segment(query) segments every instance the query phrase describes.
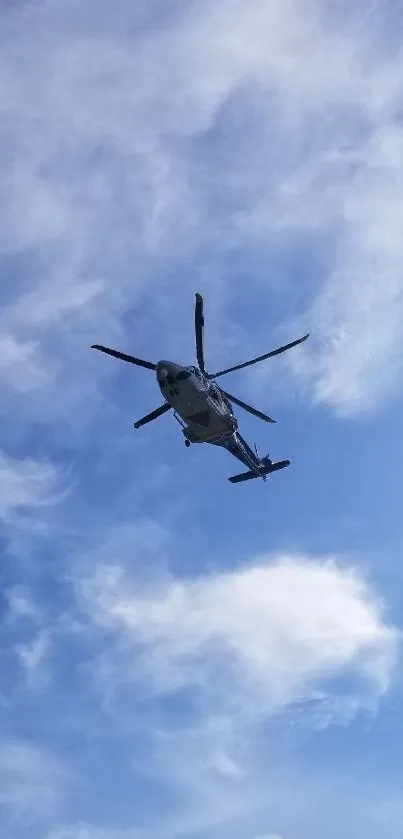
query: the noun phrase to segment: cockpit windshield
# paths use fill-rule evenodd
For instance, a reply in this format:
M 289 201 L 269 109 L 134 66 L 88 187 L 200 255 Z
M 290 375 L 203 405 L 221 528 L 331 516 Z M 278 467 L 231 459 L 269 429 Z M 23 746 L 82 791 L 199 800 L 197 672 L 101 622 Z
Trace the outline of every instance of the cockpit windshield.
M 181 370 L 176 376 L 176 380 L 178 381 L 182 381 L 187 379 L 191 377 L 192 373 L 192 371 L 188 369 L 186 370 Z
M 194 366 L 190 366 L 186 369 L 189 371 L 189 375 L 193 375 L 198 379 L 200 383 L 204 383 L 204 377 L 200 370 L 196 367 Z

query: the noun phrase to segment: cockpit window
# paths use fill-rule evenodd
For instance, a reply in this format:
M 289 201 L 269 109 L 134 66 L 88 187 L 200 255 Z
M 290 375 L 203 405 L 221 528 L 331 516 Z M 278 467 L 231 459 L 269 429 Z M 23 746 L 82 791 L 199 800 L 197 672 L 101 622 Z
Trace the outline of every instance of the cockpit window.
M 192 374 L 191 371 L 187 370 L 183 370 L 179 372 L 176 377 L 177 381 L 182 381 L 187 379 L 191 377 Z

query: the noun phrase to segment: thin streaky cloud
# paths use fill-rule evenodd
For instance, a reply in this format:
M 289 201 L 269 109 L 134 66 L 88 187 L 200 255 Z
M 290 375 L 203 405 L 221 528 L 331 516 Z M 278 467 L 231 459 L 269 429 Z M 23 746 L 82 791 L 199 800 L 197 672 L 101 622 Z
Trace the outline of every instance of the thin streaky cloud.
M 3 839 L 337 839 L 401 839 L 400 681 L 401 565 L 399 412 L 402 344 L 401 217 L 402 182 L 400 13 L 395 3 L 373 4 L 370 11 L 325 0 L 195 0 L 191 4 L 92 0 L 42 0 L 0 6 L 0 385 L 2 392 L 0 490 L 2 602 L 0 800 Z M 309 343 L 238 378 L 228 389 L 279 418 L 270 430 L 240 415 L 242 433 L 262 451 L 291 457 L 293 467 L 277 479 L 235 490 L 227 481 L 230 465 L 209 447 L 186 448 L 171 416 L 135 434 L 132 422 L 156 406 L 160 397 L 154 378 L 90 351 L 96 341 L 146 358 L 194 361 L 193 292 L 202 291 L 206 305 L 206 348 L 211 369 L 223 369 L 310 331 Z
M 123 294 L 129 305 L 155 279 L 149 276 L 150 256 L 156 249 L 172 260 L 182 251 L 192 255 L 219 231 L 221 243 L 217 258 L 239 238 L 242 246 L 280 235 L 304 235 L 309 228 L 318 236 L 334 237 L 320 287 L 315 289 L 308 311 L 316 337 L 315 352 L 306 356 L 308 394 L 346 413 L 376 405 L 377 394 L 391 393 L 399 375 L 401 290 L 399 283 L 400 239 L 392 218 L 398 218 L 401 171 L 399 105 L 401 70 L 398 57 L 387 55 L 376 34 L 355 25 L 339 33 L 319 5 L 289 2 L 271 7 L 257 0 L 246 8 L 234 0 L 194 5 L 184 14 L 172 18 L 165 30 L 140 32 L 131 40 L 104 34 L 90 41 L 79 34 L 89 17 L 75 8 L 75 22 L 67 38 L 49 3 L 41 6 L 49 25 L 41 34 L 42 50 L 39 57 L 31 39 L 32 12 L 26 8 L 14 22 L 19 36 L 6 44 L 3 105 L 14 140 L 12 152 L 16 177 L 5 181 L 8 227 L 2 251 L 6 252 L 14 241 L 17 254 L 34 246 L 43 256 L 38 304 L 31 309 L 30 293 L 22 295 L 19 307 L 24 316 L 5 310 L 5 325 L 21 354 L 43 317 L 47 330 L 63 316 L 55 292 L 46 303 L 50 278 L 61 297 L 73 286 L 77 312 L 94 307 L 86 293 L 100 295 L 94 311 L 100 324 L 120 320 Z M 223 110 L 234 98 L 255 127 L 253 145 L 247 144 L 241 126 L 227 159 L 195 155 L 195 147 L 219 127 Z M 218 175 L 221 187 L 236 204 L 225 219 L 211 201 Z M 309 135 L 313 137 L 308 159 L 299 151 Z M 39 352 L 35 366 L 46 371 L 48 360 Z M 377 334 L 377 344 L 368 352 L 368 335 Z M 135 276 L 128 277 L 124 265 L 136 265 Z M 32 72 L 21 73 L 21 54 Z M 286 187 L 291 171 L 295 188 Z M 10 151 L 8 134 L 2 149 Z M 390 208 L 379 216 L 379 206 Z M 335 301 L 329 313 L 328 300 Z

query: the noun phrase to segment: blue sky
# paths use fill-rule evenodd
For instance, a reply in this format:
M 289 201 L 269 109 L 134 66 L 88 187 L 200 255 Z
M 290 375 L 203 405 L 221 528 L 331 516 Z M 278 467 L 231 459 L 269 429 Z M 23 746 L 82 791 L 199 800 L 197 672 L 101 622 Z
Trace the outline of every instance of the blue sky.
M 0 289 L 1 454 L 0 838 L 9 839 L 343 839 L 401 839 L 402 732 L 400 646 L 402 606 L 401 439 L 403 320 L 402 246 L 403 174 L 401 15 L 395 4 L 327 3 L 314 0 L 195 0 L 191 3 L 38 0 L 0 5 Z M 154 375 L 90 351 L 92 342 L 104 343 L 155 361 L 163 357 L 194 364 L 193 306 L 195 290 L 205 295 L 207 367 L 218 370 L 310 331 L 310 341 L 286 355 L 226 378 L 227 389 L 278 418 L 272 428 L 239 413 L 244 436 L 275 459 L 290 457 L 292 466 L 269 481 L 233 486 L 226 479 L 238 469 L 226 453 L 205 447 L 185 449 L 179 427 L 169 415 L 136 433 L 132 423 L 161 402 Z

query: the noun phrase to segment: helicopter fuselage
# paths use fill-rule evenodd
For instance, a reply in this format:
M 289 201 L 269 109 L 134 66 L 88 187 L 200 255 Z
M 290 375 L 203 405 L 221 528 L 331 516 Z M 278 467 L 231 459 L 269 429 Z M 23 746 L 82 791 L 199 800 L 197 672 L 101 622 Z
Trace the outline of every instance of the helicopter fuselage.
M 174 411 L 183 422 L 190 435 L 186 438 L 193 442 L 213 442 L 234 432 L 237 428 L 237 421 L 233 413 L 231 405 L 218 386 L 207 379 L 197 367 L 184 367 L 172 362 L 162 361 L 157 364 L 156 374 L 159 387 L 166 401 L 170 403 Z
M 156 367 L 157 381 L 164 399 L 172 406 L 176 417 L 181 424 L 187 444 L 207 442 L 225 448 L 250 469 L 260 474 L 263 465 L 267 465 L 268 460 L 261 461 L 238 432 L 238 423 L 229 400 L 217 384 L 209 379 L 195 366 L 186 367 L 167 361 L 159 361 Z

